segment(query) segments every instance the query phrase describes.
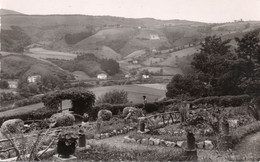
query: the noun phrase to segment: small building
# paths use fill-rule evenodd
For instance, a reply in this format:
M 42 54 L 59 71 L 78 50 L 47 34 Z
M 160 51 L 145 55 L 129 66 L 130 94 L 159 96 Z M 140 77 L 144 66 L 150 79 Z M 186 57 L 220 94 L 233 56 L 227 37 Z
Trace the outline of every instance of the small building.
M 39 75 L 31 75 L 33 76 L 29 76 L 27 79 L 29 83 L 34 83 L 40 80 L 41 78 L 41 76 Z
M 130 74 L 127 74 L 126 73 L 125 78 L 130 78 L 131 77 Z
M 9 80 L 7 81 L 9 86 L 7 86 L 11 89 L 17 89 L 18 85 L 18 81 L 16 80 Z
M 138 64 L 138 60 L 133 60 L 133 64 Z
M 150 34 L 150 40 L 156 40 L 160 39 L 159 35 L 157 34 Z
M 107 79 L 107 74 L 101 73 L 102 74 L 98 74 L 97 77 L 99 79 Z
M 143 79 L 147 79 L 151 77 L 150 76 L 145 74 L 143 74 L 142 77 Z
M 153 54 L 154 53 L 157 53 L 157 50 L 156 49 L 152 49 Z

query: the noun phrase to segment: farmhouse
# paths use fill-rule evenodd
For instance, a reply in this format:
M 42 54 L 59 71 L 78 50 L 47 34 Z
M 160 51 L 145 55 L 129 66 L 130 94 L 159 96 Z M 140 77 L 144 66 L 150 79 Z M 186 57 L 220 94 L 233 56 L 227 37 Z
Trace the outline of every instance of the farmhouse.
M 16 89 L 18 86 L 18 81 L 16 80 L 9 80 L 7 81 L 10 89 Z
M 133 60 L 133 64 L 138 64 L 138 60 Z
M 29 83 L 34 83 L 38 81 L 41 77 L 40 75 L 31 75 L 33 76 L 29 76 L 27 79 Z
M 107 74 L 101 73 L 102 74 L 98 74 L 97 77 L 99 79 L 107 79 Z
M 147 79 L 151 77 L 148 75 L 143 74 L 142 77 L 143 79 Z
M 150 34 L 150 40 L 156 40 L 160 39 L 159 35 L 157 34 Z

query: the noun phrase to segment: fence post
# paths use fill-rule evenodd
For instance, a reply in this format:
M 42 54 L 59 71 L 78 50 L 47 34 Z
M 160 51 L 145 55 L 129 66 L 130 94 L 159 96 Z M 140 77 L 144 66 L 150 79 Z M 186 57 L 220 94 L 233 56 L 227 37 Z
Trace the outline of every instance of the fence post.
M 142 132 L 146 131 L 145 130 L 145 119 L 147 118 L 143 117 L 138 118 L 139 120 L 139 130 Z

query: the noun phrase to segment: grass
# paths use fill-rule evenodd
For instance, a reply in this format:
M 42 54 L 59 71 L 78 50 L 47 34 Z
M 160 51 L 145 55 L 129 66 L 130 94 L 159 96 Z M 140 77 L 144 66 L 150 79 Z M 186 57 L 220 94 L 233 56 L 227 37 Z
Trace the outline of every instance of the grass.
M 33 48 L 29 50 L 31 51 L 29 52 L 32 52 L 26 55 L 37 58 L 44 58 L 42 59 L 53 58 L 60 59 L 71 60 L 75 58 L 76 58 L 76 56 L 78 55 L 69 53 L 61 52 L 53 51 L 40 48 Z
M 87 151 L 81 152 L 76 152 L 75 156 L 77 156 L 79 160 L 90 161 L 92 160 L 97 161 L 101 161 L 99 160 L 106 161 L 174 161 L 178 160 L 179 156 L 182 152 L 182 150 L 178 149 L 172 150 L 174 149 L 164 149 L 164 152 L 159 152 L 156 150 L 141 150 L 143 151 L 137 150 L 121 149 L 113 147 L 113 148 L 107 145 L 104 145 L 100 146 L 92 146 L 92 149 Z

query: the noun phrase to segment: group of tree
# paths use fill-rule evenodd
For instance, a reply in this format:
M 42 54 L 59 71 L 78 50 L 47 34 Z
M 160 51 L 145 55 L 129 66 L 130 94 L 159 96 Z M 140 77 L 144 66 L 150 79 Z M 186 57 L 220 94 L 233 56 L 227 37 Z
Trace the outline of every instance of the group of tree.
M 169 97 L 175 97 L 181 94 L 185 94 L 189 96 L 195 97 L 219 95 L 234 95 L 245 94 L 256 95 L 260 93 L 260 52 L 259 37 L 258 37 L 260 30 L 257 30 L 246 33 L 242 38 L 235 38 L 238 47 L 232 47 L 230 44 L 231 39 L 222 40 L 221 37 L 213 36 L 206 37 L 204 41 L 201 44 L 200 52 L 196 53 L 195 54 L 191 63 L 192 66 L 196 72 L 192 76 L 188 75 L 183 76 L 179 75 L 174 76 L 171 81 L 167 86 L 167 91 L 166 95 Z
M 30 44 L 31 44 L 31 39 L 24 31 L 24 30 L 17 26 L 11 26 L 10 29 L 2 29 L 1 32 L 1 49 L 2 51 L 13 52 L 17 52 L 19 53 L 24 51 L 24 48 Z
M 58 66 L 71 72 L 78 71 L 82 71 L 86 73 L 88 75 L 93 77 L 96 76 L 97 72 L 97 71 L 92 70 L 89 65 L 92 64 L 100 65 L 100 69 L 104 71 L 108 74 L 112 76 L 119 72 L 120 70 L 120 68 L 119 64 L 116 60 L 110 59 L 103 59 L 97 58 L 94 54 L 90 53 L 89 54 L 85 54 L 79 55 L 73 60 L 65 60 L 51 59 L 52 62 L 58 65 Z

